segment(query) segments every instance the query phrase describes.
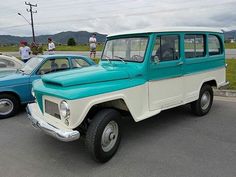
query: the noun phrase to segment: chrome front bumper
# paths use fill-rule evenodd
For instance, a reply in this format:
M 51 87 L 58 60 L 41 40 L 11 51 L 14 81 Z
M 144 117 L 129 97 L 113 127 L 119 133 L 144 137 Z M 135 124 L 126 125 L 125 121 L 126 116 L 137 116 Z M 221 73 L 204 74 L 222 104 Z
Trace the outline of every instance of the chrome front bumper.
M 47 134 L 55 138 L 65 142 L 73 141 L 79 139 L 80 135 L 79 131 L 73 130 L 63 130 L 53 126 L 48 123 L 41 118 L 39 117 L 43 116 L 39 114 L 39 110 L 37 113 L 37 109 L 39 109 L 36 104 L 37 103 L 31 103 L 33 104 L 28 104 L 26 108 L 27 114 L 28 119 L 32 122 L 32 125 L 36 128 L 38 128 L 45 132 Z

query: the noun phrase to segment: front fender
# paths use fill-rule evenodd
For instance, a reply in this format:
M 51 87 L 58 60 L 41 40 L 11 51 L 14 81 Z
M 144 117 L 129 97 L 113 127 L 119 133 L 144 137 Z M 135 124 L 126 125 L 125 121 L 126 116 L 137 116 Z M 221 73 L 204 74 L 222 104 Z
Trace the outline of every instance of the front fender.
M 92 107 L 95 105 L 107 102 L 114 100 L 122 99 L 125 103 L 134 120 L 139 121 L 143 119 L 143 115 L 147 113 L 149 111 L 148 102 L 148 84 L 145 83 L 145 84 L 126 89 L 124 89 L 117 91 L 104 94 L 100 94 L 95 96 L 88 97 L 80 99 L 72 100 L 68 100 L 69 106 L 70 104 L 71 116 L 71 122 L 70 124 L 71 128 L 75 128 L 79 126 L 85 118 Z
M 11 93 L 17 95 L 19 97 L 21 104 L 27 103 L 33 101 L 34 99 L 31 94 L 29 86 L 29 84 L 25 83 L 27 84 L 21 84 L 12 86 L 0 87 L 0 93 Z

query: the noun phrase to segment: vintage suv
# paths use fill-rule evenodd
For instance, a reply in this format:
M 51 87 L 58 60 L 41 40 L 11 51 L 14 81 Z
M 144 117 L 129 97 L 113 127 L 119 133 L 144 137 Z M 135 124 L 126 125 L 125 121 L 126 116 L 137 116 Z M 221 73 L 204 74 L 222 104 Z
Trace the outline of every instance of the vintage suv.
M 90 152 L 95 159 L 100 162 L 106 162 L 116 153 L 121 139 L 121 125 L 120 123 L 121 115 L 128 112 L 136 122 L 149 118 L 167 109 L 190 103 L 193 111 L 197 116 L 202 116 L 208 113 L 212 105 L 213 97 L 213 92 L 212 87 L 218 88 L 226 84 L 225 77 L 225 55 L 222 31 L 198 28 L 192 29 L 175 29 L 171 29 L 153 30 L 112 35 L 108 36 L 104 50 L 99 65 L 89 67 L 74 71 L 70 71 L 43 76 L 42 79 L 33 83 L 33 87 L 37 102 L 28 105 L 27 109 L 28 117 L 32 122 L 34 126 L 39 128 L 48 134 L 62 141 L 73 141 L 78 139 L 80 135 L 84 135 L 87 146 Z

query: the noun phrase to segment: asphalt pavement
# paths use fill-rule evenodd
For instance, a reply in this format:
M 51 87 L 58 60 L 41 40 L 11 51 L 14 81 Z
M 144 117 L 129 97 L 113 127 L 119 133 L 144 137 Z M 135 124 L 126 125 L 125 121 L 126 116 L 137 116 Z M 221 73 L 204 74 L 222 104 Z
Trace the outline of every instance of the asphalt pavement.
M 122 121 L 122 140 L 118 152 L 108 163 L 102 164 L 98 164 L 91 159 L 85 147 L 83 139 L 73 142 L 67 143 L 61 142 L 37 130 L 32 127 L 23 110 L 19 115 L 12 118 L 0 120 L 0 177 L 212 177 L 236 177 L 236 171 L 236 98 L 217 98 L 214 102 L 213 106 L 209 114 L 203 117 L 197 117 L 192 114 L 188 106 L 184 106 L 165 111 L 158 115 L 135 124 L 132 119 L 126 118 Z

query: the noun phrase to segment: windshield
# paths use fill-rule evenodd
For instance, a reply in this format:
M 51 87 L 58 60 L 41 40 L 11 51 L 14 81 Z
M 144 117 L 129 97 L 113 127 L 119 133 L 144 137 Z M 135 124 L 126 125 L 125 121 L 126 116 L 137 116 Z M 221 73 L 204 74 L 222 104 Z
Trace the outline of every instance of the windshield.
M 32 58 L 24 65 L 23 66 L 20 70 L 21 71 L 25 73 L 26 74 L 31 74 L 31 73 L 41 62 L 44 58 L 38 57 L 34 57 Z
M 141 37 L 137 38 L 125 38 L 109 40 L 106 43 L 106 44 L 102 57 L 102 59 L 117 60 L 127 61 L 138 62 L 142 62 L 144 59 L 144 57 L 148 41 L 148 38 L 146 37 Z

